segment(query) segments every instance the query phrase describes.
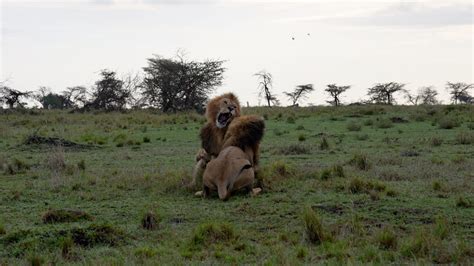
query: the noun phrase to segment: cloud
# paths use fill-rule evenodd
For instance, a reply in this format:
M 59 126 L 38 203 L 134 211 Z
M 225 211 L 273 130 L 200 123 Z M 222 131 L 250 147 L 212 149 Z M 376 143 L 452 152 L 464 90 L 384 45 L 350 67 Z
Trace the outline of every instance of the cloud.
M 356 10 L 345 12 L 341 11 L 333 14 L 302 17 L 296 17 L 280 19 L 279 21 L 316 21 L 334 24 L 368 26 L 420 27 L 440 27 L 458 25 L 473 25 L 473 11 L 474 5 L 470 3 L 460 3 L 439 5 L 433 2 L 405 2 L 402 3 L 386 5 L 382 7 L 378 6 L 374 9 Z

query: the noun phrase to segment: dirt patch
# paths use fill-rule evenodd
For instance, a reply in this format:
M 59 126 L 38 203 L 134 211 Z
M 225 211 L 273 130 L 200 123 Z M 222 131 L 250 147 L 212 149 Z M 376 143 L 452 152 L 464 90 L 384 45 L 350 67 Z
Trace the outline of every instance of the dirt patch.
M 59 146 L 71 148 L 92 148 L 96 146 L 91 145 L 81 144 L 60 138 L 52 137 L 44 137 L 37 135 L 31 135 L 27 137 L 23 143 L 25 145 L 37 145 L 42 146 L 40 145 L 53 146 Z
M 313 205 L 310 207 L 314 210 L 319 209 L 319 210 L 323 210 L 327 212 L 339 215 L 342 215 L 344 212 L 344 207 L 340 205 L 319 204 L 318 204 L 314 205 Z

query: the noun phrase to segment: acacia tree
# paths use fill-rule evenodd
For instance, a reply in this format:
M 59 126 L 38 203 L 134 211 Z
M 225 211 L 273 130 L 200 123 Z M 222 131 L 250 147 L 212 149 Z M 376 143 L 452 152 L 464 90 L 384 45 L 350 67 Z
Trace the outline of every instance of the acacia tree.
M 469 84 L 461 82 L 455 83 L 447 82 L 446 88 L 449 92 L 451 94 L 451 98 L 454 104 L 461 103 L 473 103 L 473 97 L 469 94 L 469 90 L 473 88 L 474 88 L 474 84 Z
M 417 104 L 428 105 L 432 105 L 439 104 L 439 102 L 437 99 L 438 92 L 435 90 L 433 86 L 426 86 L 428 87 L 423 87 L 419 88 L 416 94 L 412 94 L 407 90 L 403 90 L 405 94 L 405 99 L 406 97 L 407 101 L 413 105 L 419 105 Z
M 116 72 L 108 70 L 102 70 L 100 74 L 102 77 L 100 80 L 96 81 L 95 86 L 92 93 L 92 100 L 84 105 L 86 109 L 90 108 L 110 111 L 111 110 L 119 110 L 124 109 L 128 99 L 130 96 L 130 92 L 124 89 L 122 80 L 116 78 Z
M 344 86 L 338 86 L 335 84 L 329 84 L 325 90 L 325 91 L 329 93 L 332 98 L 332 100 L 330 101 L 326 101 L 330 104 L 335 106 L 339 106 L 341 103 L 340 99 L 340 95 L 351 87 L 350 85 Z
M 304 85 L 297 85 L 293 92 L 284 92 L 284 93 L 292 102 L 292 106 L 297 106 L 299 100 L 302 100 L 307 98 L 307 94 L 313 91 L 314 91 L 313 84 L 308 84 Z
M 368 89 L 368 95 L 371 96 L 370 100 L 368 101 L 373 102 L 379 104 L 386 104 L 391 105 L 396 102 L 395 101 L 393 97 L 394 93 L 402 90 L 405 85 L 405 84 L 398 83 L 394 82 L 390 82 L 386 83 L 379 83 L 377 84 L 373 87 Z
M 157 56 L 148 59 L 148 66 L 143 68 L 145 72 L 145 76 L 143 82 L 143 103 L 149 106 L 159 108 L 164 112 L 175 112 L 185 110 L 193 110 L 202 111 L 210 93 L 218 86 L 222 84 L 223 74 L 225 70 L 222 66 L 225 61 L 217 60 L 208 60 L 201 62 L 185 60 L 184 56 L 178 54 L 176 58 L 168 59 Z
M 13 89 L 9 87 L 5 86 L 1 85 L 3 86 L 0 86 L 0 103 L 4 103 L 8 105 L 8 108 L 12 109 L 15 108 L 23 108 L 26 104 L 21 100 L 25 100 L 31 97 L 32 93 L 33 92 L 22 92 L 18 90 Z
M 276 95 L 272 93 L 273 85 L 273 80 L 272 75 L 264 70 L 254 74 L 254 76 L 257 76 L 259 80 L 258 90 L 259 94 L 258 94 L 260 98 L 264 98 L 267 102 L 268 107 L 271 107 L 272 103 L 274 105 L 279 105 L 279 101 L 276 97 Z

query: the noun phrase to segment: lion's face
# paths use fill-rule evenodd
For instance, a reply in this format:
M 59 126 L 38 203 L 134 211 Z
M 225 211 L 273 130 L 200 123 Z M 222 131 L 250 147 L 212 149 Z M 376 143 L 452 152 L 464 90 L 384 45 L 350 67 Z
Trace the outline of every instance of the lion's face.
M 217 114 L 215 122 L 216 122 L 216 126 L 219 128 L 223 128 L 227 126 L 237 114 L 237 105 L 227 98 L 224 98 L 220 100 L 219 107 L 219 111 Z
M 213 99 L 209 103 L 207 107 L 207 114 L 208 120 L 214 122 L 217 128 L 223 128 L 227 127 L 234 118 L 240 116 L 240 106 L 238 100 L 234 95 L 229 93 Z

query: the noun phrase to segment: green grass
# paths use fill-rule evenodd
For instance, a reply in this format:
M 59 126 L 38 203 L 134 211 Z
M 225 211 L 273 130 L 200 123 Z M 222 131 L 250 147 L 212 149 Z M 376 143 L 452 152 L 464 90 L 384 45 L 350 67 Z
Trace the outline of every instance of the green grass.
M 332 264 L 472 264 L 474 251 L 474 204 L 474 147 L 472 143 L 473 106 L 368 106 L 287 108 L 243 108 L 244 113 L 265 116 L 267 129 L 261 146 L 261 164 L 257 181 L 264 191 L 254 198 L 244 193 L 232 196 L 228 202 L 222 202 L 215 197 L 204 199 L 193 196 L 196 190 L 186 186 L 190 181 L 195 156 L 200 144 L 198 133 L 205 120 L 200 114 L 188 113 L 166 115 L 152 111 L 134 111 L 122 113 L 72 113 L 57 111 L 0 111 L 0 264 L 179 264 L 282 264 L 291 265 L 323 263 Z M 24 139 L 33 134 L 45 137 L 55 137 L 84 145 L 59 148 L 43 145 L 24 145 Z

